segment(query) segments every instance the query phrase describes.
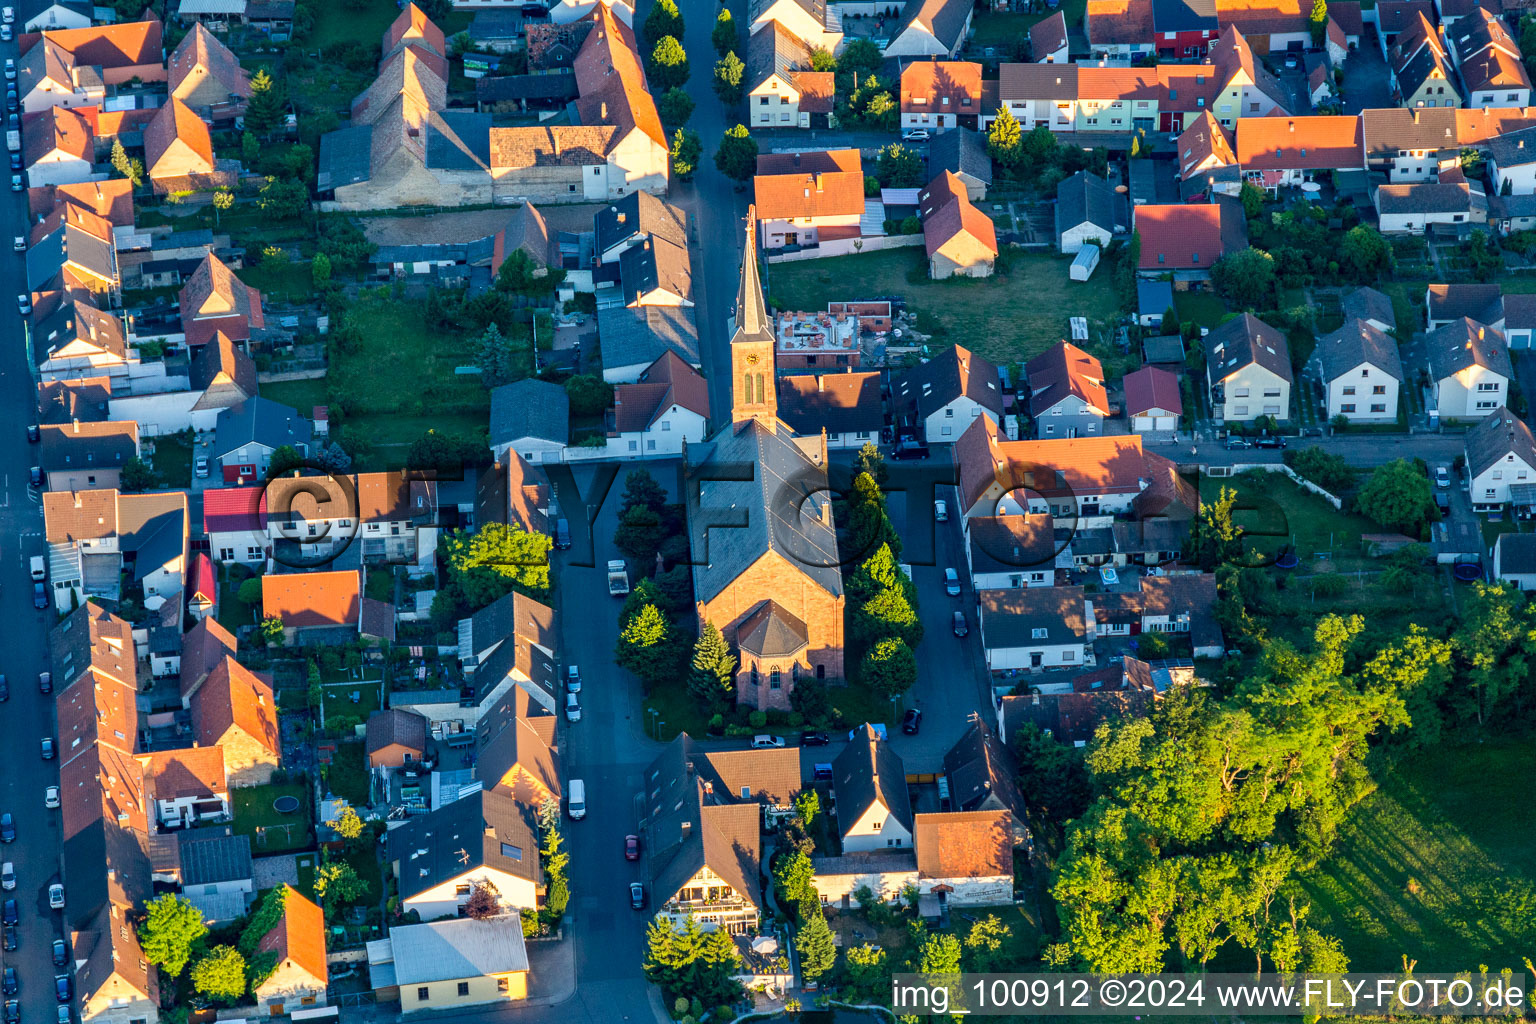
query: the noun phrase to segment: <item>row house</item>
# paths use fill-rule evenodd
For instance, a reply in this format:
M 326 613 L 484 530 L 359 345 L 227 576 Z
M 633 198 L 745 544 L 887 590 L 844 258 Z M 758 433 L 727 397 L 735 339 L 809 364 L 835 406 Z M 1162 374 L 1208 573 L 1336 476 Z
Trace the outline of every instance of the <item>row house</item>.
M 1326 116 L 1245 118 L 1238 121 L 1235 137 L 1237 159 L 1246 181 L 1272 192 L 1283 186 L 1295 186 L 1329 172 L 1363 168 L 1365 164 L 1364 148 L 1360 116 Z
M 1143 633 L 1187 634 L 1195 657 L 1221 657 L 1225 650 L 1224 638 L 1215 618 L 1217 596 L 1216 577 L 1210 573 L 1174 572 L 1165 575 L 1140 577 L 1138 591 L 1095 594 L 1086 599 L 1092 618 L 1091 633 L 1094 639 L 1133 636 Z
M 352 475 L 286 476 L 271 480 L 263 490 L 266 502 L 267 545 L 275 551 L 291 547 L 305 559 L 337 555 L 355 543 L 364 562 L 419 563 L 425 553 L 429 559 L 436 548 L 436 481 L 413 478 L 404 472 L 378 472 Z
M 22 149 L 22 162 L 27 174 L 27 181 L 32 187 L 86 183 L 94 175 L 95 137 L 91 119 L 84 112 L 62 107 L 53 107 L 24 118 L 21 125 Z
M 102 104 L 110 91 L 133 82 L 164 82 L 167 78 L 161 23 L 153 18 L 144 21 L 54 30 L 19 35 L 17 42 L 20 55 L 16 62 L 16 84 L 22 110 L 31 114 L 53 106 L 78 107 Z
M 779 377 L 780 415 L 797 436 L 812 437 L 825 433 L 828 450 L 856 450 L 871 442 L 878 442 L 884 422 L 884 409 L 881 397 L 881 374 L 877 372 L 849 372 L 840 373 L 792 374 Z
M 637 383 L 616 385 L 606 450 L 612 458 L 628 458 L 681 455 L 686 445 L 702 442 L 707 432 L 709 407 L 707 384 L 700 372 L 669 350 L 641 374 Z
M 746 58 L 746 90 L 750 128 L 784 127 L 824 127 L 833 105 L 835 84 L 833 72 L 811 70 L 811 49 L 779 22 L 775 21 L 749 37 Z
M 1438 30 L 1427 16 L 1419 14 L 1397 38 L 1389 53 L 1388 63 L 1393 93 L 1403 107 L 1460 107 L 1463 102 L 1447 47 Z
M 1531 100 L 1531 82 L 1520 47 L 1501 16 L 1475 5 L 1465 17 L 1458 19 L 1448 33 L 1450 48 L 1465 84 L 1467 105 L 1474 107 L 1514 106 L 1524 108 Z
M 1459 166 L 1460 144 L 1457 131 L 1457 114 L 1454 110 L 1437 107 L 1409 108 L 1371 108 L 1361 112 L 1362 135 L 1367 171 L 1386 173 L 1389 183 L 1400 184 L 1437 181 L 1442 170 L 1452 165 Z
M 1151 0 L 1152 14 L 1152 26 L 1155 36 L 1157 55 L 1161 58 L 1178 60 L 1203 57 L 1220 32 L 1215 0 Z
M 188 565 L 189 537 L 187 496 L 180 492 L 125 494 L 113 489 L 51 491 L 43 495 L 44 539 L 47 548 L 48 576 L 56 609 L 62 613 L 93 597 L 120 601 L 125 583 L 142 589 L 145 607 L 154 610 L 180 598 Z
M 1153 5 L 1151 0 L 1089 0 L 1084 16 L 1084 28 L 1092 58 L 1096 60 L 1111 60 L 1129 64 L 1154 53 Z
M 488 714 L 515 689 L 526 691 L 535 702 L 553 714 L 562 685 L 558 677 L 557 637 L 553 609 L 525 595 L 508 594 L 458 623 L 458 657 L 461 669 L 472 685 L 473 702 L 461 700 L 457 688 L 440 700 L 430 692 L 403 692 L 391 701 L 392 707 L 413 710 L 427 718 L 434 735 L 450 735 L 476 728 L 483 717 Z

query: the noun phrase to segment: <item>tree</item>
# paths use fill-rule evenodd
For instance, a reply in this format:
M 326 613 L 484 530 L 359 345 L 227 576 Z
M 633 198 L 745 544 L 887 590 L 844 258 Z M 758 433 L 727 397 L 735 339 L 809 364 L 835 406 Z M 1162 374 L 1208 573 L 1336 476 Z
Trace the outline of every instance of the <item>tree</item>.
M 492 322 L 486 327 L 477 344 L 477 363 L 481 371 L 480 377 L 482 385 L 488 389 L 502 386 L 519 378 L 520 365 L 512 344 L 496 323 Z
M 365 827 L 364 823 L 351 804 L 341 803 L 341 810 L 334 819 L 326 821 L 326 825 L 334 831 L 345 840 L 355 840 L 361 835 Z
M 276 83 L 265 67 L 258 69 L 250 81 L 251 95 L 248 101 L 244 121 L 246 130 L 259 137 L 269 135 L 283 123 L 286 115 L 287 100 L 281 87 Z
M 673 87 L 664 92 L 657 101 L 658 113 L 664 125 L 675 128 L 686 123 L 695 108 L 695 102 L 689 94 L 681 88 Z
M 1330 453 L 1319 446 L 1314 445 L 1303 449 L 1292 449 L 1285 452 L 1284 462 L 1300 475 L 1328 491 L 1336 494 L 1353 486 L 1355 474 L 1345 457 Z
M 275 219 L 291 219 L 299 216 L 309 208 L 309 191 L 305 185 L 297 181 L 269 178 L 258 194 L 257 204 L 260 209 Z
M 671 149 L 672 171 L 674 176 L 683 181 L 692 181 L 702 155 L 702 142 L 697 132 L 683 128 L 677 128 L 673 135 Z
M 687 55 L 677 38 L 666 34 L 656 41 L 648 62 L 647 73 L 654 89 L 664 91 L 684 85 L 689 78 L 689 67 Z
M 619 549 L 647 571 L 654 563 L 662 541 L 666 533 L 659 515 L 651 509 L 638 505 L 621 514 L 618 527 L 615 531 L 613 539 Z
M 865 942 L 865 944 L 847 949 L 845 956 L 846 983 L 862 996 L 869 998 L 887 989 L 889 985 L 889 972 L 887 968 L 887 956 L 884 950 Z
M 457 530 L 445 540 L 447 564 L 452 581 L 462 588 L 465 597 L 472 609 L 481 608 L 515 589 L 536 597 L 545 595 L 550 587 L 549 556 L 553 540 L 546 534 L 529 532 L 513 525 L 486 522 L 471 535 Z
M 716 62 L 713 71 L 712 87 L 720 101 L 728 107 L 733 107 L 740 102 L 743 94 L 743 80 L 745 72 L 744 64 L 734 51 L 729 51 Z
M 251 131 L 244 131 L 241 135 L 241 145 L 242 161 L 246 167 L 253 167 L 261 153 L 261 143 Z
M 1272 308 L 1276 283 L 1273 257 L 1268 253 L 1250 246 L 1217 259 L 1211 269 L 1212 284 L 1232 305 L 1246 309 Z
M 818 911 L 812 914 L 801 927 L 795 939 L 795 948 L 799 955 L 802 973 L 807 980 L 815 980 L 831 970 L 836 961 L 836 949 L 833 936 L 823 914 Z
M 540 853 L 546 886 L 546 911 L 555 921 L 562 917 L 568 904 L 570 894 L 567 873 L 569 855 L 562 850 L 563 839 L 559 801 L 551 797 L 541 803 L 538 810 L 538 816 L 541 840 Z
M 853 470 L 855 477 L 866 473 L 878 488 L 883 488 L 887 481 L 888 473 L 883 455 L 875 443 L 870 440 L 854 455 Z
M 1031 723 L 1017 731 L 1012 744 L 1018 755 L 1020 787 L 1034 795 L 1035 806 L 1060 830 L 1070 820 L 1081 816 L 1087 807 L 1092 795 L 1088 776 L 1080 752 L 1057 741 Z
M 1262 189 L 1250 182 L 1244 182 L 1240 188 L 1240 200 L 1245 216 L 1249 220 L 1257 219 L 1262 214 L 1264 205 L 1265 195 Z
M 962 949 L 960 941 L 954 934 L 938 933 L 929 936 L 920 949 L 917 966 L 918 973 L 929 974 L 955 974 L 961 971 Z
M 906 693 L 916 683 L 917 667 L 914 653 L 904 641 L 898 638 L 890 637 L 878 641 L 866 651 L 861 665 L 862 679 L 884 698 L 894 700 Z
M 142 162 L 130 159 L 125 150 L 119 138 L 114 138 L 110 156 L 110 163 L 118 177 L 130 180 L 135 189 L 143 184 L 143 169 Z
M 189 900 L 172 893 L 166 893 L 145 903 L 145 919 L 138 929 L 138 937 L 146 960 L 158 966 L 168 977 L 175 978 L 181 974 L 190 958 L 195 944 L 208 932 L 202 914 Z
M 1353 280 L 1364 283 L 1374 282 L 1378 277 L 1391 271 L 1393 264 L 1391 247 L 1377 229 L 1369 225 L 1359 224 L 1345 233 L 1338 250 L 1339 264 Z
M 719 629 L 711 622 L 706 620 L 694 647 L 688 683 L 690 692 L 697 698 L 712 708 L 723 708 L 728 705 L 733 694 L 737 659 L 732 654 Z
M 730 978 L 741 960 L 731 935 L 724 928 L 704 932 L 690 914 L 679 930 L 666 918 L 655 918 L 647 928 L 647 948 L 643 969 L 647 980 L 659 986 L 670 999 L 682 993 L 705 1004 L 718 1005 L 734 1001 L 740 995 L 740 986 Z
M 269 460 L 268 475 L 272 478 L 284 475 L 293 471 L 302 469 L 305 464 L 304 458 L 293 445 L 282 445 L 273 450 Z
M 883 65 L 884 58 L 878 46 L 869 38 L 859 37 L 848 41 L 838 59 L 838 67 L 843 73 L 853 72 L 861 81 L 864 76 L 877 73 Z
M 246 605 L 253 606 L 261 603 L 263 593 L 262 578 L 258 576 L 251 576 L 241 583 L 237 592 L 238 599 Z
M 811 71 L 821 73 L 835 73 L 838 69 L 838 60 L 830 51 L 823 47 L 817 46 L 810 50 L 809 59 Z
M 281 618 L 274 616 L 270 616 L 262 619 L 258 626 L 257 637 L 262 646 L 281 646 L 285 639 L 283 622 Z
M 877 176 L 884 188 L 914 188 L 923 184 L 926 173 L 923 161 L 915 151 L 898 143 L 892 143 L 881 149 L 877 159 Z
M 1404 459 L 1398 459 L 1376 469 L 1360 491 L 1356 501 L 1358 511 L 1385 527 L 1417 537 L 1435 514 L 1432 486 L 1428 478 L 1412 463 Z
M 199 993 L 214 999 L 232 1002 L 243 996 L 247 988 L 246 960 L 238 950 L 228 944 L 215 947 L 194 965 L 191 974 L 192 987 Z
M 615 654 L 618 664 L 630 670 L 646 682 L 648 688 L 653 687 L 675 673 L 678 667 L 678 648 L 674 629 L 666 618 L 654 604 L 647 604 L 622 627 Z
M 731 13 L 727 7 L 722 7 L 711 32 L 711 42 L 717 53 L 721 56 L 736 49 L 739 43 L 739 34 Z
M 148 490 L 157 486 L 158 477 L 154 470 L 141 458 L 134 456 L 123 464 L 121 471 L 121 489 L 126 492 L 136 492 Z
M 646 43 L 653 46 L 664 37 L 682 38 L 685 32 L 683 19 L 675 0 L 656 0 L 643 25 L 644 38 Z
M 992 158 L 1005 167 L 1015 167 L 1022 157 L 1022 148 L 1023 135 L 1021 126 L 1016 117 L 1006 106 L 998 107 L 997 115 L 988 131 L 988 149 Z
M 358 875 L 352 865 L 344 861 L 334 861 L 320 865 L 316 872 L 314 883 L 314 894 L 329 907 L 353 903 L 367 896 L 369 892 L 369 884 Z
M 794 803 L 796 815 L 807 830 L 811 828 L 820 812 L 820 801 L 818 793 L 813 789 L 806 788 L 796 799 Z
M 613 404 L 614 392 L 613 386 L 605 381 L 599 376 L 591 374 L 578 374 L 568 379 L 564 385 L 572 415 L 583 417 L 599 416 Z
M 721 173 L 738 182 L 744 182 L 752 177 L 755 172 L 758 145 L 744 125 L 738 124 L 725 132 L 715 156 L 715 165 Z
M 1314 46 L 1322 46 L 1326 37 L 1327 25 L 1329 17 L 1327 4 L 1326 0 L 1313 0 L 1309 17 L 1309 28 Z
M 463 906 L 464 915 L 477 921 L 497 916 L 502 912 L 499 896 L 494 887 L 487 883 L 481 883 L 474 886 L 469 898 Z
M 1011 929 L 993 913 L 973 922 L 964 940 L 964 955 L 967 962 L 967 970 L 982 973 L 1001 971 L 1008 966 L 1003 951 L 1006 944 L 1012 936 Z
M 804 905 L 818 901 L 814 883 L 814 869 L 809 855 L 801 851 L 795 851 L 779 857 L 773 869 L 776 892 L 781 905 Z
M 314 256 L 311 263 L 311 276 L 313 286 L 318 290 L 322 289 L 331 280 L 332 268 L 330 258 L 321 252 L 317 252 Z

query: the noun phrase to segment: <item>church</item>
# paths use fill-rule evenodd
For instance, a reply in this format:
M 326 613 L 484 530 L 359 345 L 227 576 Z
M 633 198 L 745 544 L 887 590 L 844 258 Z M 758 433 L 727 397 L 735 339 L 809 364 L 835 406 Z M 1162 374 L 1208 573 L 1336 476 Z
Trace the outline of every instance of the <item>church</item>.
M 755 242 L 755 211 L 749 211 L 745 247 L 731 343 L 732 421 L 704 442 L 686 447 L 689 536 L 692 548 L 696 609 L 700 625 L 711 621 L 738 651 L 737 702 L 758 709 L 788 709 L 795 684 L 802 679 L 839 680 L 844 676 L 844 590 L 827 476 L 826 435 L 800 438 L 778 417 L 775 344 L 762 293 Z

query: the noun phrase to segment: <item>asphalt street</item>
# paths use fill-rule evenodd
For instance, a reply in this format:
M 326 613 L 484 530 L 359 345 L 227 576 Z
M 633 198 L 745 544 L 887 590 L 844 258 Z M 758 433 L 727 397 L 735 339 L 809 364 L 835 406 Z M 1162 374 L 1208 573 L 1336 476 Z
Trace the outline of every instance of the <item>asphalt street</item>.
M 29 487 L 29 471 L 38 449 L 26 441 L 26 427 L 35 421 L 35 398 L 23 324 L 13 299 L 24 288 L 22 255 L 11 251 L 10 239 L 27 231 L 25 194 L 7 190 L 0 199 L 0 236 L 6 268 L 0 290 L 0 624 L 0 673 L 7 677 L 11 698 L 0 707 L 0 741 L 7 753 L 0 774 L 0 810 L 15 816 L 16 841 L 0 846 L 0 858 L 14 864 L 18 888 L 2 895 L 18 900 L 18 950 L 0 953 L 0 963 L 18 968 L 23 1024 L 51 1024 L 56 1016 L 50 943 L 62 935 L 62 915 L 47 908 L 47 886 L 60 878 L 61 812 L 44 808 L 45 787 L 58 784 L 57 762 L 40 759 L 39 738 L 56 734 L 53 699 L 38 692 L 38 673 L 46 668 L 47 633 L 53 615 L 33 609 L 29 557 L 43 552 L 39 494 Z M 41 6 L 38 0 L 8 1 L 18 11 L 16 29 Z M 16 43 L 0 43 L 0 58 L 16 58 Z

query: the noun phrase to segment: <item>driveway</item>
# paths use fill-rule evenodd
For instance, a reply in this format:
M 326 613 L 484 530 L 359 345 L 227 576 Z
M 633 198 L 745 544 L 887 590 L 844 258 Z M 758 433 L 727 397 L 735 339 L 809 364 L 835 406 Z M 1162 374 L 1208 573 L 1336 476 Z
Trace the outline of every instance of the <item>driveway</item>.
M 1350 52 L 1343 64 L 1343 112 L 1352 116 L 1367 108 L 1382 108 L 1394 106 L 1391 97 L 1391 86 L 1387 68 L 1373 27 L 1367 26 L 1357 48 Z

